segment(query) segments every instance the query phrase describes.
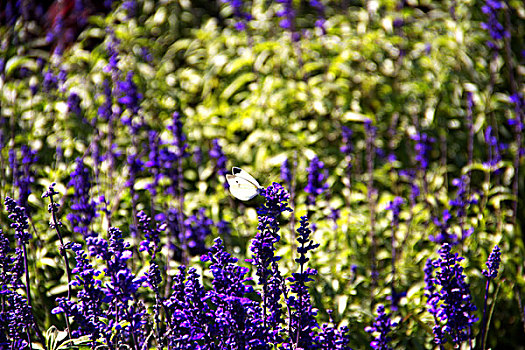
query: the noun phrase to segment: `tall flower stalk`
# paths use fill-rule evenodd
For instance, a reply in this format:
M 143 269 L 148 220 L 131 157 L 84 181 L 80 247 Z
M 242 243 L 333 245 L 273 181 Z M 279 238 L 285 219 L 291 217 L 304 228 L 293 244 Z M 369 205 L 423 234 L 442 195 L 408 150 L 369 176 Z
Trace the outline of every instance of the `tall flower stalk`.
M 439 251 L 439 258 L 431 262 L 432 268 L 426 267 L 426 277 L 429 312 L 434 316 L 436 323 L 433 328 L 435 344 L 442 345 L 450 341 L 457 347 L 466 341 L 470 342 L 472 338 L 471 328 L 479 320 L 474 314 L 476 307 L 472 302 L 469 286 L 465 281 L 465 276 L 463 272 L 463 268 L 458 263 L 464 259 L 456 253 L 451 253 L 451 247 L 448 243 L 444 243 Z
M 291 332 L 290 336 L 295 345 L 295 349 L 308 349 L 312 348 L 313 338 L 313 329 L 318 327 L 317 323 L 315 319 L 316 313 L 311 304 L 307 283 L 313 281 L 312 276 L 316 275 L 317 271 L 310 268 L 306 268 L 306 264 L 309 260 L 306 255 L 309 251 L 316 249 L 319 245 L 314 243 L 310 238 L 311 231 L 307 216 L 301 216 L 300 226 L 297 231 L 298 235 L 297 240 L 299 244 L 297 250 L 299 255 L 295 260 L 299 265 L 299 272 L 293 273 L 289 279 L 291 292 L 296 295 L 287 298 L 287 303 L 293 311 L 290 318 Z
M 31 313 L 32 306 L 31 289 L 30 285 L 29 268 L 27 250 L 27 245 L 32 236 L 28 231 L 29 226 L 28 222 L 28 218 L 26 215 L 26 210 L 22 207 L 17 205 L 15 201 L 10 197 L 6 197 L 5 204 L 9 219 L 12 221 L 10 227 L 15 229 L 15 235 L 18 240 L 18 244 L 22 247 L 25 281 L 26 293 L 28 310 L 31 320 L 33 317 Z M 36 333 L 43 344 L 45 344 L 43 336 L 36 322 L 33 322 Z M 31 337 L 28 328 L 27 330 L 27 336 L 30 344 L 31 342 Z M 21 299 L 19 301 L 25 304 Z M 17 300 L 13 300 L 14 303 Z
M 59 228 L 63 225 L 58 219 L 56 213 L 58 212 L 59 204 L 54 201 L 54 196 L 60 194 L 54 190 L 55 183 L 53 183 L 49 186 L 48 190 L 43 193 L 42 198 L 49 198 L 50 202 L 48 208 L 48 212 L 52 214 L 52 223 L 49 224 L 51 228 L 55 229 L 60 242 L 59 252 L 62 257 L 64 261 L 68 283 L 68 292 L 67 296 L 68 300 L 71 300 L 72 294 L 72 290 L 71 286 L 72 276 L 71 271 L 68 260 L 67 251 L 68 246 L 64 245 L 64 241 Z M 68 329 L 68 333 L 71 340 L 71 331 L 68 318 L 68 314 L 66 312 L 66 324 Z
M 256 274 L 259 278 L 258 283 L 263 286 L 262 296 L 264 326 L 266 329 L 267 320 L 268 300 L 270 291 L 269 288 L 269 280 L 273 274 L 271 269 L 272 263 L 277 261 L 281 258 L 275 255 L 276 246 L 275 245 L 280 239 L 279 233 L 280 229 L 278 219 L 279 215 L 283 213 L 292 211 L 288 204 L 289 196 L 288 192 L 278 183 L 274 183 L 260 193 L 265 197 L 265 202 L 258 210 L 258 231 L 252 242 L 250 249 L 253 253 L 252 258 L 248 260 L 256 267 Z
M 488 269 L 482 271 L 483 275 L 487 278 L 485 290 L 484 303 L 482 323 L 481 334 L 481 350 L 485 350 L 486 336 L 488 329 L 488 320 L 487 309 L 489 289 L 491 280 L 495 279 L 497 276 L 501 260 L 501 252 L 500 248 L 496 244 L 490 254 L 488 259 L 486 263 Z

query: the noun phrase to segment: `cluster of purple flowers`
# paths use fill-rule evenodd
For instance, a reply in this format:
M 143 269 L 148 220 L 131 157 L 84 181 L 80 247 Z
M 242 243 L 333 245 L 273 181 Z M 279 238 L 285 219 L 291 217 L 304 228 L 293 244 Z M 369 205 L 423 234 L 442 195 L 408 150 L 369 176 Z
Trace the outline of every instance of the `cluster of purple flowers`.
M 73 228 L 73 231 L 81 234 L 85 238 L 98 235 L 98 234 L 89 228 L 93 220 L 97 216 L 96 209 L 96 204 L 92 199 L 91 193 L 92 181 L 90 170 L 84 163 L 83 158 L 77 158 L 76 163 L 76 168 L 70 175 L 71 178 L 68 184 L 69 187 L 73 188 L 71 212 L 67 214 L 67 218 L 70 222 Z
M 18 190 L 19 198 L 17 202 L 22 208 L 28 209 L 28 199 L 31 192 L 31 185 L 36 181 L 35 175 L 34 166 L 38 159 L 37 152 L 26 145 L 22 145 L 20 148 L 20 154 L 21 162 L 20 162 L 16 148 L 9 148 L 9 163 L 13 178 L 13 184 Z
M 366 332 L 373 334 L 375 333 L 374 340 L 370 343 L 371 349 L 382 350 L 392 350 L 392 348 L 389 344 L 392 340 L 389 334 L 391 333 L 392 329 L 397 326 L 397 323 L 391 321 L 390 315 L 385 312 L 385 307 L 382 305 L 378 305 L 377 310 L 377 316 L 371 327 L 370 325 L 365 328 Z
M 489 47 L 497 49 L 498 47 L 498 43 L 505 38 L 503 37 L 509 36 L 509 33 L 505 30 L 504 26 L 500 23 L 498 18 L 500 12 L 503 8 L 503 1 L 497 0 L 486 0 L 486 4 L 482 6 L 482 11 L 488 16 L 487 21 L 481 24 L 482 28 L 488 31 L 493 41 L 489 41 L 488 44 Z
M 307 169 L 308 175 L 308 181 L 307 185 L 304 190 L 309 194 L 308 199 L 308 203 L 314 205 L 318 196 L 325 192 L 328 188 L 328 183 L 326 182 L 328 177 L 328 173 L 325 169 L 324 163 L 315 155 L 310 162 Z
M 221 0 L 221 2 L 229 4 L 233 10 L 233 15 L 237 18 L 237 22 L 235 24 L 235 28 L 240 31 L 245 30 L 247 23 L 253 18 L 251 14 L 245 10 L 245 0 Z
M 214 139 L 212 142 L 212 146 L 209 152 L 209 157 L 215 161 L 215 170 L 221 177 L 225 177 L 228 172 L 226 168 L 227 159 L 219 143 L 219 139 Z M 228 189 L 228 184 L 225 180 L 223 183 L 225 189 Z
M 472 327 L 478 320 L 474 313 L 478 308 L 473 304 L 469 286 L 465 281 L 463 267 L 458 263 L 464 259 L 456 253 L 451 253 L 451 247 L 448 243 L 444 243 L 439 251 L 440 258 L 431 262 L 431 268 L 428 262 L 425 271 L 426 275 L 425 280 L 427 283 L 426 292 L 427 290 L 429 312 L 434 316 L 436 323 L 433 329 L 436 344 L 444 344 L 450 341 L 457 346 L 466 341 L 472 338 Z

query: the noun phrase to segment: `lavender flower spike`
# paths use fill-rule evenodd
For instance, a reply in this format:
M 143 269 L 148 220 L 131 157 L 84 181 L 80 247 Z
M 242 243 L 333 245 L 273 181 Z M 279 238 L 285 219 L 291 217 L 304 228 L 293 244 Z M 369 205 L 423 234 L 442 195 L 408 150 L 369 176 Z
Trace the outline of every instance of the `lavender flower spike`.
M 471 326 L 479 320 L 474 314 L 476 307 L 472 302 L 472 297 L 470 293 L 469 286 L 465 281 L 465 276 L 459 262 L 464 259 L 456 254 L 451 253 L 451 247 L 448 243 L 444 243 L 439 251 L 440 258 L 432 262 L 435 273 L 431 283 L 437 288 L 433 291 L 427 287 L 430 296 L 427 303 L 429 306 L 429 312 L 434 315 L 436 324 L 433 329 L 435 337 L 435 342 L 440 345 L 446 343 L 450 340 L 456 346 L 460 346 L 462 342 L 472 339 Z
M 365 328 L 365 331 L 369 333 L 378 333 L 371 342 L 370 345 L 373 349 L 380 350 L 393 350 L 389 345 L 391 338 L 388 334 L 391 332 L 392 328 L 397 326 L 397 323 L 390 321 L 390 315 L 385 313 L 385 309 L 383 305 L 378 305 L 377 310 L 377 316 L 375 320 L 372 325 Z
M 491 280 L 497 277 L 498 272 L 501 260 L 501 251 L 498 245 L 496 245 L 490 254 L 488 259 L 486 263 L 488 269 L 481 272 L 487 278 L 485 291 L 483 315 L 481 335 L 481 349 L 484 350 L 487 331 L 487 309 L 489 288 Z

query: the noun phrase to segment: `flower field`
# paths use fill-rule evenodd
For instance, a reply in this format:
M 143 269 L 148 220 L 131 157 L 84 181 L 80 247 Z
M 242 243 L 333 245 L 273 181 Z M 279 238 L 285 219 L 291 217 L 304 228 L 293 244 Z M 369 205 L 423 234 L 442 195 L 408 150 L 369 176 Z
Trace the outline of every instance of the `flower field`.
M 94 1 L 86 0 L 25 1 L 5 0 L 0 5 L 0 350 L 37 349 L 182 350 L 347 349 L 525 349 L 525 84 L 525 4 L 519 0 L 157 0 Z

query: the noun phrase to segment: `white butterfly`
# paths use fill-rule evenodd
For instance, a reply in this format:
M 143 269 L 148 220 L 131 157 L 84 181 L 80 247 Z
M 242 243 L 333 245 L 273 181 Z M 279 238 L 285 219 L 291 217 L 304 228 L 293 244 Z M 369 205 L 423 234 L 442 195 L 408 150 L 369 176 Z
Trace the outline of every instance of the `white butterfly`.
M 259 190 L 262 189 L 257 180 L 252 176 L 242 169 L 237 167 L 232 167 L 232 174 L 227 174 L 226 178 L 229 185 L 229 189 L 232 195 L 236 198 L 243 201 L 247 201 L 253 198 L 259 194 Z

